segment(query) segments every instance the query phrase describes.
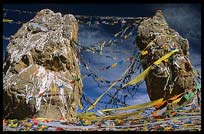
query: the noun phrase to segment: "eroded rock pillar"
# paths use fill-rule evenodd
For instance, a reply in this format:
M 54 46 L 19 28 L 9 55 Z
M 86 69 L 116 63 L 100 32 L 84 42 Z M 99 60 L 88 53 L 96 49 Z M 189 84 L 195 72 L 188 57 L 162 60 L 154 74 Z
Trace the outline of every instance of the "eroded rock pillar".
M 70 119 L 76 115 L 78 106 L 81 106 L 82 87 L 82 83 L 78 60 L 78 54 L 72 40 L 77 42 L 78 30 L 78 23 L 74 16 L 70 14 L 64 15 L 60 13 L 55 13 L 47 8 L 37 13 L 35 17 L 28 22 L 22 25 L 15 35 L 11 36 L 9 44 L 6 50 L 6 55 L 3 67 L 3 109 L 4 107 L 3 116 L 5 118 L 18 118 L 33 117 L 35 116 L 55 119 L 64 118 Z
M 179 35 L 175 30 L 169 27 L 162 12 L 163 11 L 158 10 L 154 16 L 143 20 L 138 27 L 137 40 L 137 45 L 141 53 L 141 61 L 143 69 L 145 69 L 151 65 L 157 60 L 172 50 L 179 49 L 179 51 L 166 60 L 162 61 L 158 66 L 153 66 L 150 72 L 146 77 L 145 80 L 149 96 L 151 100 L 155 100 L 161 98 L 167 99 L 171 97 L 179 94 L 194 88 L 195 84 L 195 79 L 197 76 L 193 70 L 193 67 L 189 59 L 189 45 L 188 40 Z

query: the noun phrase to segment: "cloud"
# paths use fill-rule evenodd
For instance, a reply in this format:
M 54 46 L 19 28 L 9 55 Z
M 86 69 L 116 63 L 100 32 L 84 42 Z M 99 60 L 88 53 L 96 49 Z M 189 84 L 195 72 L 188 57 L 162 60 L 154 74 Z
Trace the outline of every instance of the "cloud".
M 100 26 L 95 24 L 91 24 L 90 26 L 86 24 L 80 24 L 79 27 L 79 42 L 83 44 L 84 46 L 97 45 L 94 43 L 107 39 L 109 37 L 104 31 L 104 29 Z
M 127 100 L 127 104 L 131 105 L 142 104 L 150 101 L 148 94 L 139 94 L 139 93 L 134 97 L 136 98 Z

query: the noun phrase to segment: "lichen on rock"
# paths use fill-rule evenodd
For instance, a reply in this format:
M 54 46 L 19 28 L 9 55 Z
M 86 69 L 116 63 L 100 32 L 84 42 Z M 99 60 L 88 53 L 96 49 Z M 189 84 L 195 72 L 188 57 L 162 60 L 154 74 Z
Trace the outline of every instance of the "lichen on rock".
M 74 16 L 70 14 L 64 15 L 60 13 L 55 13 L 47 8 L 37 13 L 35 17 L 26 23 L 18 30 L 16 34 L 11 37 L 9 44 L 6 50 L 6 57 L 3 66 L 3 93 L 4 109 L 3 114 L 4 118 L 23 118 L 37 116 L 49 118 L 58 119 L 62 117 L 67 119 L 76 116 L 78 106 L 82 107 L 81 103 L 82 87 L 82 82 L 81 77 L 78 60 L 79 56 L 72 41 L 77 42 L 78 30 L 78 23 Z

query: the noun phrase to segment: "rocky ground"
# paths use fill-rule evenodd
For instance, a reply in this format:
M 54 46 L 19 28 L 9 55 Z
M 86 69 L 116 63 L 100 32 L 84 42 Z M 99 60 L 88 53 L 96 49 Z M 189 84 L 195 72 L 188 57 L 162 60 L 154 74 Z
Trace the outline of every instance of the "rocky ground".
M 156 116 L 152 114 L 153 109 L 146 109 L 140 117 L 136 116 L 136 114 L 133 116 L 129 116 L 124 118 L 106 119 L 94 120 L 83 119 L 75 121 L 67 121 L 62 119 L 58 120 L 54 120 L 46 118 L 37 118 L 21 120 L 13 119 L 15 120 L 3 120 L 3 131 L 201 131 L 201 110 L 195 107 L 195 105 L 189 105 L 175 110 L 169 114 L 163 114 Z

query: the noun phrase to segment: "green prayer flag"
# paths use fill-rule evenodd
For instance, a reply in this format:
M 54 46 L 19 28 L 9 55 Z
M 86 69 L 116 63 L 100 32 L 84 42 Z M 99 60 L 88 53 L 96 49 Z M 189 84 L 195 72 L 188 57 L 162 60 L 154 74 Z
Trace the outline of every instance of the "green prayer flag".
M 196 89 L 200 89 L 201 88 L 201 84 L 200 83 L 196 85 L 195 88 Z
M 185 99 L 187 100 L 191 99 L 194 95 L 194 93 L 192 92 L 187 93 L 189 94 L 184 95 Z

